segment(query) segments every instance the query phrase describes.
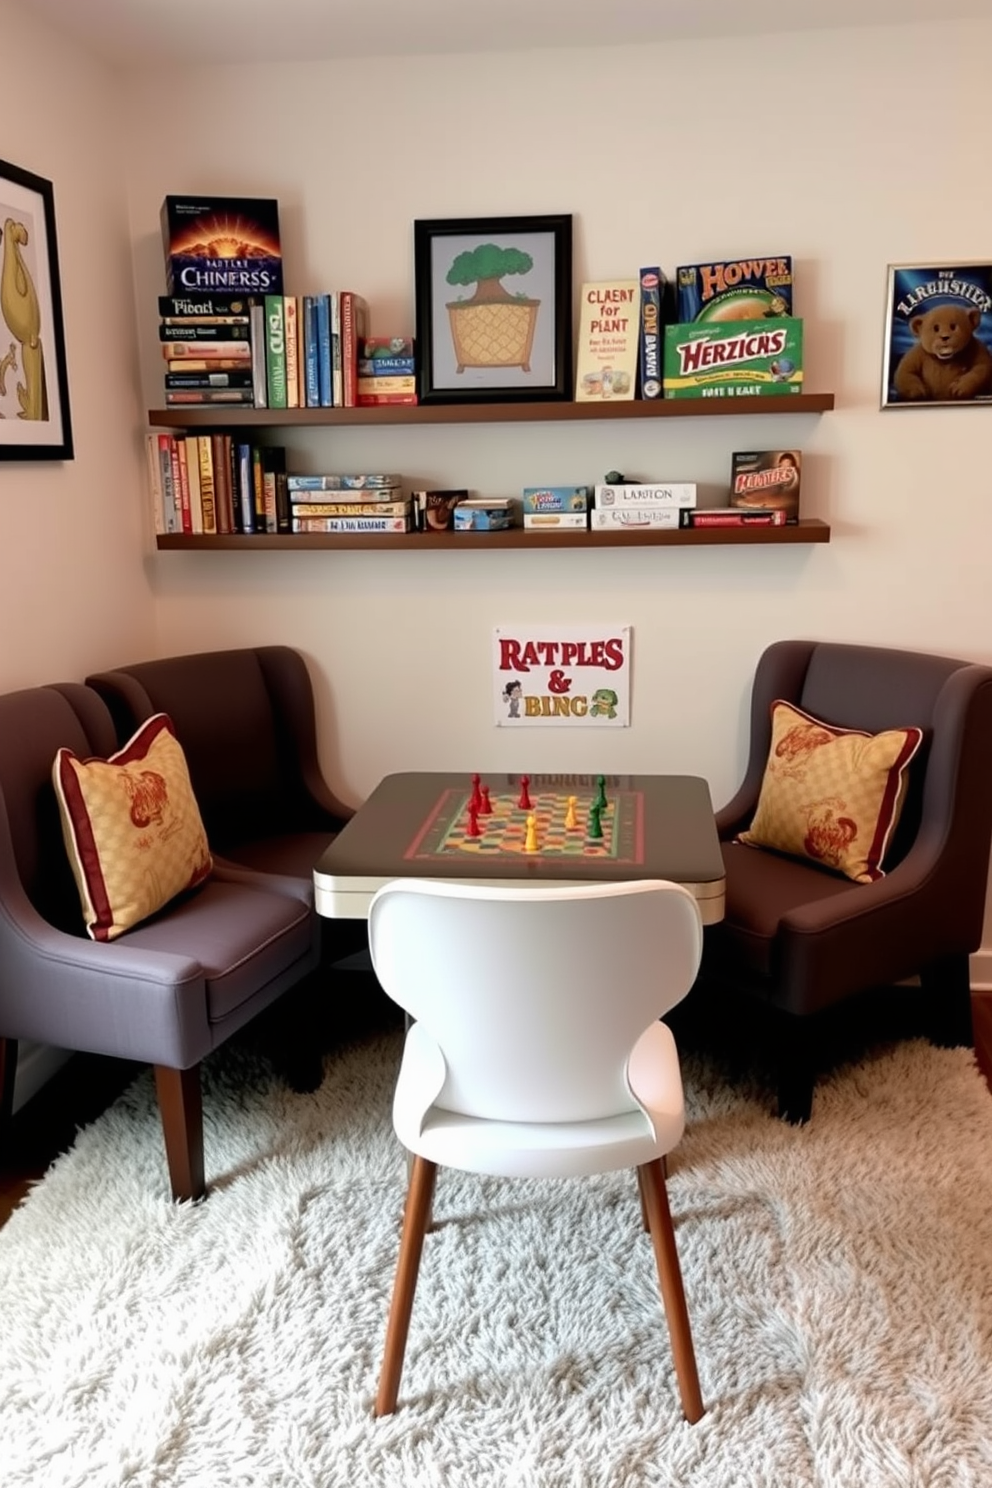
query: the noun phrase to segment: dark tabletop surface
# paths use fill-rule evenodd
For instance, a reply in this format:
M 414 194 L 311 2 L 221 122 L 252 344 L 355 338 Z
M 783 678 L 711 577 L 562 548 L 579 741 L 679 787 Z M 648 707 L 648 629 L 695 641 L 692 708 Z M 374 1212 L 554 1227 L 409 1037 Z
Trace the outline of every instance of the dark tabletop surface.
M 724 869 L 707 781 L 701 777 L 681 775 L 605 775 L 607 799 L 617 792 L 640 792 L 643 824 L 643 861 L 637 865 L 604 857 L 529 854 L 485 855 L 469 852 L 410 858 L 406 855 L 447 790 L 472 792 L 472 777 L 470 773 L 402 772 L 385 776 L 316 865 L 314 878 L 428 876 L 454 878 L 586 880 L 664 878 L 686 883 L 708 884 L 723 879 Z M 551 790 L 562 797 L 572 794 L 587 798 L 596 791 L 596 775 L 546 775 L 530 774 L 530 793 Z M 520 774 L 481 774 L 481 779 L 495 795 L 520 789 Z

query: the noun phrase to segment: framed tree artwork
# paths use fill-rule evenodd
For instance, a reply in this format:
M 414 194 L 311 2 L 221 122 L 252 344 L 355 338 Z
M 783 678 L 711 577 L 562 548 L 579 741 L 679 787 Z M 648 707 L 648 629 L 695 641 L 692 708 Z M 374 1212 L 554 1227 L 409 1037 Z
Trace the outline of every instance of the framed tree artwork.
M 565 401 L 572 396 L 572 217 L 567 215 L 414 221 L 416 312 L 420 402 L 425 403 Z
M 0 160 L 0 460 L 67 460 L 73 457 L 52 182 Z

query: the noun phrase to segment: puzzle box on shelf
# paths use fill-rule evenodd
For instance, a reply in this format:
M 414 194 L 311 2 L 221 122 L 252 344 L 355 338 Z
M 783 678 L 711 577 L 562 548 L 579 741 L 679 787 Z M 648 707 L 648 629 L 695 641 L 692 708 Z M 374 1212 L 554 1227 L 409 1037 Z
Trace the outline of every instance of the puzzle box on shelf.
M 271 199 L 166 195 L 160 213 L 168 295 L 254 295 L 283 293 L 283 272 L 277 200 Z
M 798 521 L 801 478 L 801 452 L 797 450 L 767 450 L 763 451 L 739 451 L 732 454 L 730 505 L 743 510 L 758 508 L 784 511 L 786 522 L 794 523 Z
M 728 322 L 704 321 L 665 327 L 664 397 L 675 398 L 786 395 L 803 392 L 803 320 L 785 316 L 746 321 Z
M 679 266 L 676 271 L 677 318 L 682 324 L 700 321 L 738 321 L 791 315 L 793 279 L 791 256 L 772 257 Z

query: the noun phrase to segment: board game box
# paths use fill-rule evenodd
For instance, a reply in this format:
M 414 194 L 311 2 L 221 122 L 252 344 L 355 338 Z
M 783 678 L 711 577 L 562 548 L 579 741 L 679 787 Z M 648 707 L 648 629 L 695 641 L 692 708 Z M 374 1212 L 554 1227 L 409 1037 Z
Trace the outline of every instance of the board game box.
M 731 506 L 743 509 L 760 509 L 785 511 L 787 523 L 798 522 L 801 479 L 801 452 L 797 450 L 764 450 L 760 451 L 740 451 L 732 453 L 731 485 L 729 499 Z
M 664 373 L 664 397 L 672 398 L 799 394 L 803 387 L 803 321 L 792 316 L 766 319 L 723 323 L 706 321 L 670 326 L 665 329 Z
M 678 320 L 682 324 L 697 321 L 738 321 L 792 315 L 792 257 L 757 258 L 680 266 L 676 271 L 676 305 Z
M 283 272 L 277 200 L 271 199 L 177 196 L 165 196 L 160 214 L 168 295 L 177 297 L 190 294 L 205 295 L 282 294 Z

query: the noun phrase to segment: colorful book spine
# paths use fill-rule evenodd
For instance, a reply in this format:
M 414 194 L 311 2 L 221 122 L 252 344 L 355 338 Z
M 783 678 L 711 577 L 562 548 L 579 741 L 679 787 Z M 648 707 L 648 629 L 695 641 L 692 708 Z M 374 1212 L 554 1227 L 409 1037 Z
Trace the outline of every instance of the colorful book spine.
M 263 303 L 254 303 L 251 308 L 251 366 L 253 382 L 254 407 L 263 408 L 267 406 L 267 377 L 266 354 L 265 308 Z
M 214 342 L 247 342 L 250 337 L 248 317 L 240 317 L 238 322 L 229 321 L 218 324 L 196 321 L 169 324 L 164 322 L 159 327 L 159 339 L 165 343 Z
M 156 535 L 163 535 L 172 530 L 168 524 L 163 463 L 160 457 L 159 434 L 149 433 L 146 437 L 146 450 L 152 505 L 153 529 Z
M 161 322 L 163 327 L 179 327 L 194 328 L 198 326 L 217 327 L 228 325 L 249 327 L 250 319 L 246 306 L 244 313 L 227 315 L 163 316 Z M 191 329 L 189 338 L 196 339 Z M 172 339 L 183 339 L 180 335 Z
M 292 516 L 307 517 L 323 516 L 328 517 L 397 517 L 409 515 L 412 509 L 411 499 L 407 498 L 394 501 L 372 502 L 291 502 Z
M 160 467 L 161 467 L 165 518 L 167 531 L 174 533 L 182 533 L 182 511 L 180 494 L 175 484 L 173 458 L 176 441 L 173 435 L 158 435 Z
M 360 342 L 369 336 L 369 310 L 367 301 L 354 291 L 341 291 L 340 297 L 341 317 L 341 348 L 343 407 L 357 407 L 358 387 L 358 350 Z
M 218 534 L 225 535 L 233 532 L 233 518 L 230 479 L 230 457 L 228 448 L 230 436 L 217 433 L 210 435 L 215 494 L 216 528 Z
M 284 296 L 274 294 L 265 296 L 266 342 L 266 372 L 268 407 L 276 409 L 284 409 L 288 406 L 287 397 L 287 368 Z
M 640 268 L 640 324 L 638 350 L 638 379 L 639 397 L 652 400 L 662 397 L 663 385 L 662 288 L 663 280 L 660 267 Z
M 215 483 L 213 465 L 211 435 L 199 435 L 197 440 L 199 467 L 201 516 L 203 534 L 216 535 L 217 531 Z
M 253 463 L 253 453 L 251 443 L 240 442 L 237 446 L 238 456 L 238 485 L 241 514 L 241 531 L 246 534 L 252 534 L 256 532 Z
M 332 402 L 335 407 L 343 406 L 343 385 L 341 351 L 341 321 L 340 317 L 341 301 L 339 291 L 331 291 L 330 296 L 330 325 L 332 376 Z
M 241 355 L 235 358 L 212 358 L 208 359 L 184 358 L 180 361 L 170 360 L 165 375 L 166 380 L 176 377 L 209 374 L 213 375 L 225 372 L 243 373 L 250 371 L 252 366 L 251 359 Z
M 287 407 L 292 408 L 300 406 L 300 302 L 297 296 L 286 295 L 284 301 L 286 383 Z
M 187 435 L 178 440 L 178 449 L 180 460 L 180 477 L 184 507 L 189 515 L 189 531 L 194 534 L 203 534 L 202 509 L 200 498 L 199 460 L 197 436 Z
M 193 532 L 188 483 L 185 478 L 185 451 L 180 462 L 180 438 L 172 437 L 170 444 L 170 453 L 173 488 L 180 518 L 180 528 L 185 535 Z
M 303 334 L 305 407 L 320 407 L 319 355 L 318 340 L 317 297 L 308 294 L 303 300 Z
M 332 350 L 331 297 L 328 293 L 317 296 L 317 339 L 319 406 L 324 407 L 335 406 L 332 371 Z
M 205 293 L 174 296 L 160 296 L 158 300 L 159 315 L 164 319 L 185 318 L 222 317 L 232 315 L 241 316 L 249 313 L 251 297 L 244 295 L 226 295 Z
M 299 517 L 294 515 L 292 519 L 292 531 L 297 532 L 353 533 L 405 533 L 411 530 L 410 517 L 355 517 Z
M 331 474 L 291 475 L 288 479 L 289 491 L 327 491 L 350 490 L 359 491 L 398 488 L 402 485 L 401 477 L 396 474 Z
M 214 372 L 170 372 L 165 375 L 165 388 L 175 390 L 202 390 L 218 388 L 237 389 L 251 389 L 252 379 L 250 370 L 236 369 L 238 370 Z
M 217 341 L 201 340 L 165 343 L 162 347 L 163 358 L 170 362 L 179 362 L 189 358 L 195 358 L 201 360 L 228 359 L 247 364 L 251 362 L 250 339 L 234 340 L 226 338 Z
M 199 405 L 232 405 L 250 407 L 254 404 L 253 392 L 250 388 L 230 389 L 170 389 L 166 390 L 165 401 L 168 406 Z

